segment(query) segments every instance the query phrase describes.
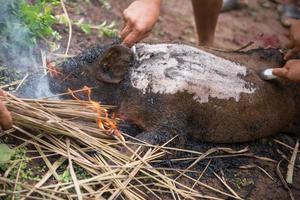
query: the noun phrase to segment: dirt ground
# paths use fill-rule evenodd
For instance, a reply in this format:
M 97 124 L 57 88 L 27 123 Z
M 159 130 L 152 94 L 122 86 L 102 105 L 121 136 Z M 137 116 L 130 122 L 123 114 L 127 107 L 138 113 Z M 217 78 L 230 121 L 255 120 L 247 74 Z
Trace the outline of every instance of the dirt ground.
M 262 1 L 254 0 L 249 2 L 248 8 L 220 14 L 216 32 L 215 42 L 215 46 L 224 49 L 236 49 L 250 42 L 255 42 L 250 48 L 265 47 L 263 48 L 274 47 L 283 47 L 288 41 L 288 29 L 283 27 L 278 21 L 279 17 L 276 9 L 276 4 L 270 3 L 272 1 Z M 190 2 L 184 3 L 181 1 L 169 0 L 163 2 L 161 13 L 159 21 L 154 28 L 151 35 L 143 41 L 152 43 L 173 42 L 189 43 L 196 44 L 196 33 L 194 27 L 193 10 Z M 83 19 L 88 22 L 96 24 L 105 21 L 110 22 L 115 21 L 118 29 L 122 28 L 123 23 L 122 18 L 122 11 L 130 4 L 131 0 L 125 0 L 109 1 L 112 8 L 108 9 L 103 8 L 96 0 L 91 0 L 92 4 L 83 3 L 69 4 L 69 11 L 73 20 Z M 91 45 L 110 42 L 110 38 L 100 38 L 93 34 L 87 35 L 76 28 L 72 38 L 71 52 L 77 52 Z M 265 8 L 260 2 L 269 2 L 269 7 Z M 60 33 L 67 30 L 60 29 Z
M 281 25 L 278 20 L 278 15 L 275 4 L 269 2 L 268 7 L 263 7 L 259 0 L 251 0 L 249 4 L 248 8 L 224 13 L 220 15 L 216 33 L 215 46 L 224 49 L 236 49 L 241 47 L 252 41 L 254 44 L 249 48 L 264 47 L 284 47 L 288 40 L 288 30 Z M 277 163 L 266 161 L 249 156 L 247 157 L 228 158 L 212 160 L 209 171 L 216 171 L 219 175 L 223 174 L 228 184 L 233 187 L 242 198 L 249 199 L 289 199 L 289 193 L 283 186 L 276 172 Z M 175 42 L 188 43 L 195 44 L 196 40 L 191 3 L 188 1 L 165 0 L 163 4 L 160 18 L 151 35 L 144 42 L 156 43 Z M 91 0 L 91 4 L 84 1 L 74 4 L 72 2 L 68 4 L 68 9 L 71 19 L 77 19 L 84 18 L 85 21 L 96 24 L 105 21 L 109 22 L 116 21 L 118 29 L 122 27 L 122 12 L 131 1 L 129 0 L 110 0 L 111 9 L 104 9 L 99 2 L 95 0 Z M 291 155 L 291 149 L 275 142 L 273 137 L 251 143 L 234 145 L 222 145 L 199 143 L 191 143 L 188 147 L 202 152 L 216 146 L 231 147 L 235 149 L 239 149 L 249 146 L 250 152 L 256 155 L 270 158 L 277 161 L 283 160 L 280 169 L 284 177 L 287 170 L 287 162 L 284 157 L 285 156 L 289 159 Z M 71 54 L 77 54 L 82 50 L 92 45 L 111 42 L 112 38 L 99 38 L 94 34 L 87 35 L 74 26 L 71 45 Z M 289 186 L 296 199 L 300 199 L 300 171 L 299 167 L 300 161 L 298 156 L 294 174 L 294 183 Z M 201 180 L 206 183 L 222 190 L 226 190 L 215 176 L 211 173 L 206 173 Z M 296 138 L 291 136 L 281 134 L 275 138 L 293 147 L 295 146 Z M 67 30 L 61 26 L 56 26 L 63 36 L 62 47 L 66 47 L 67 35 Z M 166 165 L 186 166 L 188 161 L 182 161 L 178 163 L 166 163 Z M 203 170 L 209 160 L 207 159 L 196 167 L 197 170 Z M 211 190 L 204 189 L 203 187 L 195 187 L 200 191 L 208 195 L 212 194 Z M 269 177 L 258 168 L 252 166 L 259 166 L 267 172 L 271 177 Z M 251 169 L 240 169 L 240 166 L 251 165 Z M 193 186 L 193 183 L 183 179 L 182 181 Z M 221 198 L 227 198 L 222 195 Z

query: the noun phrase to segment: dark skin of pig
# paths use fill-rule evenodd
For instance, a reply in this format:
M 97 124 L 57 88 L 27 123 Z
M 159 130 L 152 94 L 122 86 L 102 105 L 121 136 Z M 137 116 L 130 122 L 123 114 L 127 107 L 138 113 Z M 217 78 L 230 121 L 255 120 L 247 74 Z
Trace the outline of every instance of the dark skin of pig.
M 93 99 L 98 100 L 105 104 L 115 105 L 119 107 L 119 117 L 132 122 L 143 128 L 144 132 L 135 137 L 152 144 L 162 144 L 173 138 L 172 145 L 178 147 L 184 144 L 188 135 L 198 140 L 211 142 L 224 143 L 245 142 L 277 133 L 282 130 L 287 130 L 292 121 L 297 121 L 296 116 L 299 112 L 299 87 L 283 80 L 278 80 L 266 82 L 260 79 L 257 74 L 261 70 L 267 68 L 274 68 L 283 64 L 282 54 L 278 50 L 272 49 L 258 49 L 245 52 L 224 52 L 206 49 L 204 50 L 219 56 L 247 66 L 247 74 L 244 79 L 253 83 L 258 89 L 254 94 L 241 94 L 240 100 L 210 98 L 209 102 L 201 104 L 193 99 L 193 95 L 185 91 L 172 94 L 159 94 L 151 92 L 144 94 L 138 89 L 133 87 L 129 79 L 129 69 L 137 64 L 130 50 L 120 45 L 114 45 L 116 49 L 112 50 L 107 46 L 100 46 L 89 49 L 76 57 L 66 61 L 59 67 L 64 75 L 58 79 L 52 80 L 52 87 L 55 92 L 65 92 L 67 88 L 79 89 L 86 85 L 90 87 L 96 87 L 93 91 Z M 63 80 L 63 84 L 59 84 Z

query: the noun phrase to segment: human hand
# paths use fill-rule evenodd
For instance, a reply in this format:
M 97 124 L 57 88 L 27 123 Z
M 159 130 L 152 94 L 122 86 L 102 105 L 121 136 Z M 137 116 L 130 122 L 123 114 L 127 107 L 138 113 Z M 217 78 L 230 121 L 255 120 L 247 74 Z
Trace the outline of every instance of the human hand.
M 290 80 L 291 81 L 300 83 L 300 60 L 296 60 L 295 59 L 287 61 L 285 65 L 281 68 L 274 68 L 272 72 L 273 72 L 273 75 Z
M 124 23 L 124 28 L 121 30 L 120 35 L 123 40 L 123 44 L 129 47 L 131 47 L 137 42 L 148 36 L 148 35 L 154 26 L 158 19 L 160 11 L 160 4 L 161 0 L 136 0 L 126 9 L 125 9 L 123 13 Z
M 287 46 L 289 49 L 284 58 L 286 60 L 292 59 L 295 58 L 300 51 L 300 20 L 296 20 L 292 22 L 290 29 L 290 41 L 288 45 Z
M 6 130 L 12 127 L 12 119 L 11 114 L 7 109 L 3 101 L 0 100 L 0 125 L 2 129 Z M 5 91 L 1 90 L 0 91 L 0 96 L 6 96 L 6 95 Z

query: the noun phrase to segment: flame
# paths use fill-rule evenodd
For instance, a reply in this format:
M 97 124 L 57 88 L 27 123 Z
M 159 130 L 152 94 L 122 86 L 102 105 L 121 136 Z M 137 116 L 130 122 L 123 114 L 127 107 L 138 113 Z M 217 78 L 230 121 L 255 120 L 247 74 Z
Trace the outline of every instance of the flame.
M 113 113 L 111 118 L 109 117 L 108 110 L 104 108 L 101 107 L 100 103 L 96 102 L 91 99 L 91 88 L 87 86 L 84 86 L 81 91 L 85 92 L 88 98 L 88 101 L 91 105 L 92 109 L 94 109 L 97 113 L 97 117 L 96 122 L 99 128 L 110 134 L 115 136 L 121 139 L 121 141 L 125 141 L 124 137 L 122 136 L 121 131 L 118 130 L 118 127 L 116 123 L 115 113 Z M 74 99 L 79 100 L 80 100 L 71 89 L 68 89 L 68 91 L 72 96 Z
M 61 75 L 62 73 L 56 68 L 55 63 L 50 61 L 51 60 L 47 60 L 46 62 L 47 64 L 46 66 L 49 73 L 51 77 L 57 77 Z

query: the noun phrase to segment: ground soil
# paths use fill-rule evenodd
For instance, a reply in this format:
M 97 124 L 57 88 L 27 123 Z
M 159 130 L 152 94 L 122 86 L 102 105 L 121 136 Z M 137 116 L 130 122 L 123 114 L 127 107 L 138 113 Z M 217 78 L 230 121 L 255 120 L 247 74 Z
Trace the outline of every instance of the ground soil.
M 255 0 L 251 0 L 249 4 L 248 8 L 224 13 L 220 15 L 216 33 L 215 46 L 224 49 L 237 49 L 252 41 L 254 44 L 249 48 L 264 47 L 284 47 L 288 40 L 288 30 L 281 25 L 278 20 L 279 17 L 276 9 L 276 5 L 267 0 L 267 7 L 261 5 L 261 1 Z M 200 179 L 205 183 L 229 192 L 211 172 L 214 171 L 220 175 L 223 173 L 227 182 L 242 198 L 249 199 L 289 199 L 289 193 L 283 186 L 276 172 L 277 163 L 263 161 L 255 158 L 245 157 L 237 157 L 235 158 L 212 159 L 209 171 Z M 152 43 L 181 42 L 195 44 L 196 42 L 194 25 L 191 5 L 189 1 L 168 0 L 163 2 L 160 18 L 151 35 L 143 41 Z M 70 2 L 67 6 L 71 20 L 83 18 L 90 23 L 98 24 L 104 21 L 110 22 L 115 21 L 118 28 L 122 28 L 122 12 L 129 4 L 132 0 L 110 0 L 111 9 L 104 9 L 99 2 L 95 0 L 91 0 L 90 3 L 84 1 Z M 254 142 L 245 144 L 227 145 L 201 143 L 195 142 L 189 144 L 187 148 L 198 150 L 203 152 L 215 146 L 231 147 L 235 149 L 239 149 L 249 146 L 250 152 L 256 155 L 263 156 L 279 161 L 283 159 L 280 168 L 284 178 L 287 170 L 287 163 L 284 159 L 285 154 L 289 160 L 291 154 L 291 150 L 274 142 L 274 136 Z M 92 45 L 107 43 L 113 39 L 104 37 L 100 38 L 94 33 L 88 35 L 84 33 L 78 28 L 74 27 L 72 38 L 70 54 L 75 54 Z M 299 167 L 300 161 L 298 156 L 294 174 L 294 183 L 289 186 L 296 199 L 300 199 L 300 171 Z M 296 141 L 295 137 L 282 134 L 275 137 L 293 147 Z M 62 47 L 66 47 L 67 35 L 67 30 L 64 26 L 60 25 L 56 27 L 63 36 L 61 43 Z M 272 179 L 257 168 L 245 169 L 238 168 L 245 165 L 258 165 L 268 172 L 272 177 Z M 166 162 L 166 165 L 172 166 L 185 167 L 189 164 L 188 161 L 172 162 Z M 202 187 L 195 187 L 200 191 L 208 195 L 216 196 L 213 192 Z M 195 167 L 197 170 L 202 171 L 208 162 L 208 158 Z M 183 179 L 182 182 L 193 185 L 190 181 Z M 188 155 L 177 155 L 185 157 Z

